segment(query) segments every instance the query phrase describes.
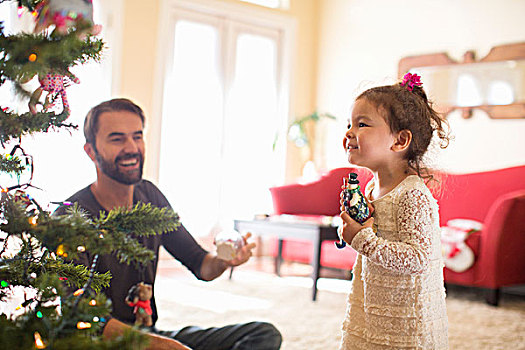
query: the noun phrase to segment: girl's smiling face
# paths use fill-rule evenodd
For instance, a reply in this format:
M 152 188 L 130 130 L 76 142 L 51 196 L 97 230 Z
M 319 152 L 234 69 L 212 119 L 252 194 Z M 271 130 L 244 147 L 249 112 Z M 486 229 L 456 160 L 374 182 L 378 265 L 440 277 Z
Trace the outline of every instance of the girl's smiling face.
M 353 165 L 366 167 L 373 171 L 377 171 L 382 166 L 393 160 L 394 153 L 392 148 L 396 139 L 385 119 L 376 106 L 362 98 L 357 100 L 354 106 L 350 122 L 346 133 L 343 142 L 344 147 L 347 153 L 348 161 Z

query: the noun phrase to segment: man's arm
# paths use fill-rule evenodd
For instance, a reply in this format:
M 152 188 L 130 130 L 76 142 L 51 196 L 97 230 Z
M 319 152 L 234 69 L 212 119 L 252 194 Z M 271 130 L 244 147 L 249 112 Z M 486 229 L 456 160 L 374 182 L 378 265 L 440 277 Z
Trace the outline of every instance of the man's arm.
M 220 276 L 228 267 L 227 262 L 210 253 L 208 253 L 204 258 L 203 262 L 202 262 L 200 274 L 202 279 L 206 281 L 210 281 Z
M 149 345 L 146 350 L 191 350 L 190 348 L 177 341 L 177 340 L 152 333 L 146 333 L 149 339 Z M 103 335 L 104 339 L 111 339 L 118 336 L 123 334 L 127 330 L 131 328 L 130 326 L 126 324 L 121 322 L 114 318 L 111 318 L 108 322 L 104 328 Z
M 202 279 L 206 281 L 210 281 L 218 277 L 229 267 L 238 266 L 248 261 L 252 254 L 252 250 L 256 247 L 256 243 L 250 243 L 244 245 L 238 253 L 236 258 L 228 261 L 220 259 L 213 254 L 209 253 L 205 256 L 201 266 L 200 274 Z M 251 233 L 247 233 L 244 237 L 245 241 L 250 237 L 251 237 Z

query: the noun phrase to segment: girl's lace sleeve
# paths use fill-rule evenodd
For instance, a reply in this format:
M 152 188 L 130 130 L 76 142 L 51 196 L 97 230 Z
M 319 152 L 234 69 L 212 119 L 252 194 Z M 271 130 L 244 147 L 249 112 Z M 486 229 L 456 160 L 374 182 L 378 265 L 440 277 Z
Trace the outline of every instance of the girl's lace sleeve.
M 392 241 L 379 237 L 373 232 L 372 228 L 364 228 L 352 240 L 351 245 L 354 249 L 372 261 L 388 269 L 409 274 L 420 274 L 424 272 L 429 262 L 431 252 L 432 236 L 432 211 L 431 204 L 428 198 L 419 190 L 414 189 L 404 193 L 400 199 L 399 206 L 397 210 L 397 227 L 399 230 L 400 241 Z

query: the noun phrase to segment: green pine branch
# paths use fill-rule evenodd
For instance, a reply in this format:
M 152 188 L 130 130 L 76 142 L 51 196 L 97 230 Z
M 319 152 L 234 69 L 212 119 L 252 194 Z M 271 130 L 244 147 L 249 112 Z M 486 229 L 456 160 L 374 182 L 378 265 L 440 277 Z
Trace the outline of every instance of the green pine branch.
M 61 338 L 52 338 L 51 341 L 44 330 L 43 321 L 35 321 L 28 324 L 7 319 L 5 315 L 0 315 L 0 342 L 5 349 L 35 349 L 35 332 L 39 332 L 44 343 L 47 349 L 60 350 L 117 350 L 128 349 L 139 350 L 146 349 L 148 342 L 147 335 L 134 329 L 128 329 L 122 334 L 110 340 L 92 336 L 88 333 L 91 328 L 87 330 L 88 332 L 81 331 L 73 332 L 67 337 Z
M 49 296 L 45 303 L 32 298 L 22 307 L 25 313 L 18 317 L 9 319 L 5 314 L 0 314 L 0 344 L 7 349 L 35 349 L 35 337 L 37 333 L 44 343 L 47 349 L 59 350 L 74 349 L 110 349 L 114 350 L 129 349 L 144 349 L 148 341 L 146 335 L 134 329 L 129 329 L 121 335 L 110 340 L 103 339 L 97 335 L 103 326 L 104 318 L 98 315 L 108 315 L 111 302 L 102 294 L 73 296 L 69 298 L 62 298 L 60 302 L 60 314 L 57 310 L 57 295 L 54 291 L 59 285 L 54 286 L 54 281 L 45 279 L 52 276 L 48 275 L 41 279 L 43 288 Z M 82 329 L 77 328 L 78 322 L 88 323 L 89 327 Z M 76 308 L 71 307 L 75 304 L 76 298 L 81 298 Z
M 44 210 L 34 201 L 29 201 L 22 195 L 1 194 L 0 203 L 0 301 L 4 301 L 14 286 L 28 287 L 37 294 L 28 296 L 19 308 L 19 312 L 8 317 L 0 313 L 0 343 L 2 347 L 17 349 L 33 349 L 38 334 L 48 349 L 143 349 L 147 344 L 147 337 L 133 329 L 112 340 L 104 340 L 98 335 L 104 318 L 110 311 L 110 302 L 100 291 L 109 285 L 111 276 L 109 272 L 101 274 L 94 272 L 94 260 L 86 260 L 89 267 L 72 263 L 71 259 L 84 258 L 92 259 L 96 255 L 115 253 L 121 262 L 145 265 L 155 254 L 140 244 L 136 238 L 169 231 L 178 227 L 178 216 L 171 211 L 140 204 L 129 211 L 118 209 L 93 221 L 76 205 L 71 207 L 65 215 L 53 216 Z M 12 80 L 16 93 L 31 100 L 32 104 L 38 103 L 39 93 L 24 90 L 24 84 L 35 77 L 42 79 L 48 74 L 64 76 L 65 85 L 75 79 L 68 69 L 91 60 L 100 61 L 104 43 L 90 34 L 93 25 L 87 21 L 78 21 L 68 27 L 66 33 L 49 28 L 38 34 L 23 33 L 14 35 L 6 35 L 0 21 L 0 85 Z M 60 113 L 44 112 L 18 114 L 5 105 L 0 105 L 0 144 L 37 132 L 46 132 L 59 128 L 77 128 L 65 123 L 70 111 L 66 108 Z M 19 156 L 0 155 L 0 172 L 20 175 L 27 167 Z M 18 4 L 32 11 L 44 0 L 17 0 Z M 14 238 L 18 239 L 19 247 L 14 250 L 9 246 Z M 77 327 L 78 322 L 87 322 L 90 326 L 83 329 Z M 56 94 L 48 94 L 46 102 L 56 99 Z M 77 289 L 84 293 L 70 293 Z
M 100 61 L 104 45 L 103 41 L 89 34 L 92 24 L 86 21 L 80 21 L 76 27 L 72 28 L 64 35 L 53 31 L 49 34 L 43 33 L 36 34 L 24 33 L 13 35 L 5 35 L 0 21 L 0 86 L 7 80 L 13 81 L 16 93 L 29 99 L 31 92 L 25 90 L 21 85 L 36 77 L 42 78 L 49 74 L 59 74 L 67 78 L 72 76 L 68 69 L 76 65 L 85 63 L 90 60 Z M 0 106 L 0 144 L 27 134 L 38 132 L 47 132 L 51 128 L 59 127 L 75 128 L 77 126 L 63 123 L 69 117 L 69 110 L 65 108 L 60 114 L 45 111 L 34 114 L 27 112 L 20 114 L 10 111 L 4 106 Z M 57 96 L 51 96 L 52 100 Z
M 101 53 L 104 46 L 103 41 L 91 35 L 87 34 L 92 26 L 89 22 L 81 22 L 78 27 L 70 29 L 67 34 L 62 35 L 54 31 L 50 34 L 40 33 L 36 34 L 30 33 L 22 33 L 14 35 L 5 35 L 0 26 L 0 75 L 16 83 L 24 83 L 36 76 L 42 77 L 51 72 L 61 74 L 65 76 L 69 75 L 69 68 L 76 65 L 85 63 L 90 60 L 100 61 Z M 86 38 L 82 38 L 82 33 L 86 33 Z
M 98 219 L 91 220 L 82 209 L 75 204 L 68 209 L 65 215 L 58 216 L 40 215 L 36 226 L 28 228 L 42 244 L 52 251 L 56 251 L 60 244 L 68 254 L 68 259 L 76 259 L 79 254 L 78 247 L 82 247 L 92 255 L 98 254 L 103 255 L 115 252 L 120 262 L 138 265 L 146 264 L 154 258 L 154 254 L 137 241 L 136 237 L 165 233 L 175 229 L 180 225 L 178 215 L 168 208 L 158 208 L 149 204 L 139 203 L 131 209 L 117 208 L 106 214 L 102 212 Z M 23 218 L 18 221 L 24 222 Z
M 13 139 L 17 139 L 25 135 L 37 132 L 47 132 L 51 129 L 66 127 L 64 128 L 77 129 L 77 126 L 72 124 L 65 124 L 64 121 L 69 117 L 69 111 L 65 109 L 59 114 L 55 114 L 54 112 L 40 112 L 33 114 L 26 112 L 22 114 L 1 110 L 0 111 L 0 143 L 4 143 Z
M 22 165 L 22 160 L 17 156 L 12 156 L 9 154 L 4 155 L 0 154 L 0 173 L 12 173 L 18 176 L 26 169 L 26 165 Z M 0 121 L 0 130 L 1 128 L 1 118 Z M 1 140 L 1 134 L 0 137 Z
M 95 222 L 102 229 L 111 231 L 114 230 L 128 234 L 133 233 L 139 236 L 148 236 L 160 233 L 164 233 L 175 229 L 180 225 L 178 215 L 167 208 L 160 208 L 153 206 L 149 203 L 138 203 L 130 210 L 123 208 L 117 208 L 107 213 L 101 212 L 99 218 Z
M 28 285 L 27 276 L 34 272 L 38 274 L 44 271 L 53 271 L 59 276 L 68 278 L 68 285 L 80 287 L 88 280 L 87 266 L 67 264 L 61 259 L 73 260 L 78 259 L 80 254 L 86 251 L 93 255 L 97 254 L 101 255 L 115 253 L 121 263 L 132 264 L 138 267 L 147 263 L 154 258 L 154 252 L 144 247 L 135 237 L 164 233 L 175 229 L 180 225 L 177 214 L 166 208 L 158 208 L 148 204 L 139 203 L 130 210 L 119 208 L 102 215 L 99 219 L 92 221 L 81 208 L 73 204 L 65 215 L 51 216 L 45 211 L 36 214 L 35 209 L 30 210 L 6 192 L 0 201 L 0 209 L 4 220 L 0 224 L 0 230 L 21 240 L 22 246 L 20 252 L 9 260 L 0 272 L 0 276 L 12 284 Z M 98 291 L 109 282 L 109 275 L 97 275 L 93 282 L 93 289 Z M 59 257 L 55 260 L 50 257 L 40 258 L 42 249 L 46 249 Z M 58 255 L 59 246 L 62 254 Z
M 134 237 L 162 234 L 176 229 L 180 224 L 178 214 L 167 208 L 160 208 L 153 206 L 149 203 L 137 203 L 133 208 L 129 210 L 125 208 L 117 208 L 107 213 L 101 212 L 99 218 L 94 221 L 95 225 L 100 229 L 104 236 L 111 240 L 112 245 L 118 247 L 116 256 L 121 263 L 132 264 L 139 266 L 153 260 L 154 256 L 153 252 L 144 248 L 140 242 Z
M 31 277 L 32 275 L 39 276 L 46 273 L 55 275 L 58 281 L 62 278 L 70 288 L 80 288 L 89 280 L 89 269 L 85 266 L 67 262 L 60 258 L 54 258 L 50 255 L 43 256 L 39 246 L 29 249 L 26 245 L 16 256 L 0 258 L 0 280 L 8 282 L 9 286 L 17 285 L 29 287 L 35 287 L 37 282 Z M 91 286 L 94 291 L 98 293 L 104 288 L 109 286 L 111 275 L 109 271 L 103 274 L 95 273 Z M 4 288 L 0 288 L 0 297 L 4 295 L 6 291 Z M 33 253 L 26 253 L 31 250 Z M 30 244 L 26 242 L 23 244 Z

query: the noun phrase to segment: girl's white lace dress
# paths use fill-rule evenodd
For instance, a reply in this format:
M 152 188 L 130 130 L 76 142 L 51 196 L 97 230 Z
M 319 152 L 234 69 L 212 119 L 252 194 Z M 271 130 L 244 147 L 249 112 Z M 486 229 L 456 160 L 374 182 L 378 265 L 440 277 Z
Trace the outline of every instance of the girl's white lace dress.
M 402 181 L 399 185 L 386 195 L 372 202 L 375 208 L 374 221 L 374 228 L 365 228 L 356 235 L 351 245 L 358 253 L 353 272 L 352 290 L 349 295 L 345 319 L 342 326 L 343 334 L 340 349 L 361 349 L 365 350 L 384 349 L 448 349 L 448 321 L 446 311 L 438 208 L 437 203 L 424 183 L 418 176 L 412 175 Z M 370 193 L 373 187 L 372 181 L 364 192 Z

